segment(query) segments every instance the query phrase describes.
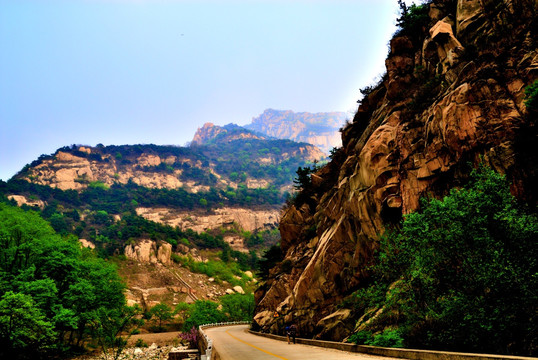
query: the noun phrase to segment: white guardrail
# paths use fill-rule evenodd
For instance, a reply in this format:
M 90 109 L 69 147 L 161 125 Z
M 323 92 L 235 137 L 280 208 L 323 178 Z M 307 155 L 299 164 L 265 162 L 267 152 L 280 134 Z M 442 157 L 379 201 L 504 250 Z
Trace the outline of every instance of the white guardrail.
M 213 346 L 212 341 L 203 330 L 209 327 L 215 327 L 233 325 L 240 325 L 247 324 L 247 325 L 251 324 L 251 321 L 236 321 L 234 322 L 226 322 L 218 323 L 204 324 L 199 326 L 199 334 L 205 339 L 206 347 L 205 351 L 205 355 L 201 355 L 201 360 L 210 360 L 213 350 Z

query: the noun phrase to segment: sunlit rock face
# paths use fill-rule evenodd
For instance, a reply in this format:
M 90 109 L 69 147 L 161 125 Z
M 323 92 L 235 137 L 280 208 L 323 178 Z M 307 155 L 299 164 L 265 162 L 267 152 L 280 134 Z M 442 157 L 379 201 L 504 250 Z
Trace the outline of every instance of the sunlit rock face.
M 316 146 L 328 154 L 332 148 L 341 146 L 341 139 L 337 131 L 344 125 L 347 118 L 346 113 L 340 112 L 315 113 L 303 112 L 295 112 L 288 110 L 282 110 L 266 109 L 260 116 L 253 118 L 251 124 L 245 125 L 248 129 L 277 138 L 284 139 L 290 139 L 299 142 L 305 142 Z
M 341 341 L 353 328 L 357 319 L 353 317 L 352 310 L 338 307 L 344 298 L 363 285 L 368 276 L 367 267 L 371 262 L 380 236 L 389 225 L 398 223 L 403 215 L 419 209 L 421 196 L 441 197 L 453 187 L 461 185 L 468 176 L 471 167 L 482 161 L 497 171 L 506 174 L 511 182 L 513 193 L 521 199 L 536 205 L 537 135 L 524 106 L 524 88 L 538 78 L 538 58 L 536 33 L 531 31 L 537 6 L 534 1 L 460 1 L 435 1 L 430 6 L 430 21 L 421 33 L 394 37 L 390 43 L 391 48 L 386 64 L 387 72 L 380 83 L 364 98 L 351 124 L 342 130 L 343 149 L 333 156 L 333 161 L 313 176 L 312 187 L 303 193 L 301 201 L 287 207 L 280 222 L 284 260 L 271 271 L 269 279 L 256 292 L 257 306 L 255 320 L 263 330 L 276 331 L 283 323 L 296 322 L 302 335 Z M 279 313 L 278 322 L 274 315 L 275 311 Z

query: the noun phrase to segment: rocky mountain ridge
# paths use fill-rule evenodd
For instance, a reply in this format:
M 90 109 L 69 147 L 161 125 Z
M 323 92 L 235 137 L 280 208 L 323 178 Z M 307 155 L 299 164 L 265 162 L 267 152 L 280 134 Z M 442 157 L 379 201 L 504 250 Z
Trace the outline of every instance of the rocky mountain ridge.
M 326 112 L 322 113 L 296 112 L 289 110 L 282 110 L 266 109 L 260 116 L 253 118 L 251 123 L 245 126 L 245 128 L 273 137 L 283 139 L 290 139 L 299 142 L 305 142 L 316 146 L 323 150 L 327 155 L 332 148 L 337 148 L 341 146 L 341 141 L 339 133 L 339 129 L 343 127 L 348 116 L 342 112 Z
M 263 140 L 276 139 L 269 136 L 265 136 L 259 133 L 256 133 L 245 128 L 234 124 L 230 124 L 223 126 L 219 126 L 212 123 L 206 123 L 200 128 L 198 128 L 190 145 L 205 145 L 214 142 L 231 142 L 237 140 L 253 139 L 258 140 Z
M 283 259 L 271 270 L 269 278 L 257 292 L 255 322 L 265 331 L 279 332 L 279 325 L 274 316 L 275 310 L 283 323 L 296 322 L 302 335 L 340 341 L 353 331 L 356 321 L 350 309 L 338 306 L 346 296 L 368 283 L 368 270 L 380 236 L 386 228 L 398 223 L 404 215 L 420 208 L 419 198 L 426 196 L 441 197 L 467 178 L 471 164 L 483 162 L 510 179 L 513 193 L 532 205 L 536 205 L 537 134 L 524 106 L 525 88 L 538 78 L 538 58 L 536 32 L 536 1 L 518 1 L 438 0 L 427 3 L 425 21 L 413 23 L 413 32 L 403 27 L 390 42 L 390 52 L 385 63 L 387 72 L 378 83 L 362 91 L 365 95 L 353 120 L 342 132 L 343 149 L 334 154 L 329 164 L 311 176 L 311 187 L 303 190 L 302 200 L 287 207 L 280 224 Z

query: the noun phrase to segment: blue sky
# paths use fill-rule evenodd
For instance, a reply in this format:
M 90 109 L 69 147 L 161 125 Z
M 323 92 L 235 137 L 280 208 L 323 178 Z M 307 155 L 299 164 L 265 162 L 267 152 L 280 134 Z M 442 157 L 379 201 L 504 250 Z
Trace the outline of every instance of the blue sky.
M 6 180 L 40 155 L 53 153 L 59 147 L 73 144 L 96 145 L 152 143 L 182 145 L 191 140 L 197 128 L 208 122 L 223 125 L 228 123 L 247 124 L 267 108 L 314 112 L 335 111 L 355 111 L 360 88 L 372 83 L 377 75 L 383 73 L 388 41 L 395 30 L 397 0 L 348 0 L 286 1 L 238 0 L 234 1 L 176 0 L 76 0 L 54 1 L 0 0 L 0 179 Z

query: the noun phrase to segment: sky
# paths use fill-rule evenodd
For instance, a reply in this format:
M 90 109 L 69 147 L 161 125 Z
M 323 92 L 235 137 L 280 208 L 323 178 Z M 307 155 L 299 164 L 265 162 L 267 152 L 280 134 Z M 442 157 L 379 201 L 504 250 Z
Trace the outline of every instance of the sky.
M 209 121 L 220 126 L 231 122 L 244 126 L 268 108 L 301 112 L 345 111 L 352 119 L 360 94 L 359 89 L 371 84 L 383 73 L 388 41 L 394 32 L 398 8 L 396 0 L 150 0 L 0 0 L 0 179 L 5 181 L 42 154 L 53 154 L 58 148 L 74 144 L 87 145 L 156 144 L 184 146 L 191 140 L 197 128 Z

